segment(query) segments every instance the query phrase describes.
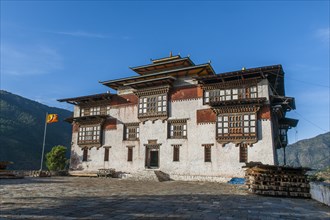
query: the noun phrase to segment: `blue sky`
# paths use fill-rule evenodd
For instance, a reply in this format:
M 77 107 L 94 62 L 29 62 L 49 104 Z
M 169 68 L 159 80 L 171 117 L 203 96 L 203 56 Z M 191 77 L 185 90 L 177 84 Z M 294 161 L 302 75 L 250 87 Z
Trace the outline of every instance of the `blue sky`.
M 86 95 L 105 92 L 110 89 L 97 82 L 135 75 L 128 67 L 148 64 L 153 59 L 168 56 L 171 50 L 175 54 L 180 53 L 182 57 L 189 55 L 195 63 L 205 63 L 211 60 L 216 73 L 238 70 L 244 67 L 249 68 L 282 63 L 285 73 L 286 95 L 295 97 L 297 110 L 289 113 L 288 117 L 296 118 L 300 120 L 297 128 L 289 131 L 290 143 L 329 131 L 329 1 L 160 1 L 156 2 L 146 1 L 1 1 L 1 89 L 35 100 L 48 105 L 72 110 L 72 106 L 62 103 L 58 103 L 56 99 Z

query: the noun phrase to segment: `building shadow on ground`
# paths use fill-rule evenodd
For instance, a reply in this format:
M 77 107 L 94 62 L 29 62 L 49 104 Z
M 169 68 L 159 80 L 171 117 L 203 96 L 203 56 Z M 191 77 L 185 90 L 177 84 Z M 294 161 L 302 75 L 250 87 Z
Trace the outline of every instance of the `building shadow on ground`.
M 10 204 L 2 203 L 1 208 L 0 218 L 16 218 L 41 219 L 45 218 L 52 219 L 76 218 L 91 219 L 110 219 L 114 218 L 125 219 L 141 219 L 145 218 L 154 219 L 162 219 L 166 218 L 175 219 L 329 219 L 330 216 L 329 207 L 322 205 L 311 199 L 294 199 L 271 197 L 267 197 L 252 195 L 232 195 L 228 194 L 216 195 L 194 194 L 184 195 L 143 195 L 139 196 L 133 195 L 108 196 L 72 197 L 64 195 L 60 197 L 40 197 L 18 198 Z
M 25 177 L 22 179 L 0 179 L 0 185 L 9 185 L 26 184 L 38 184 L 38 183 L 42 184 L 46 183 L 57 184 L 55 183 L 61 184 L 69 182 L 62 179 L 61 180 L 51 177 Z

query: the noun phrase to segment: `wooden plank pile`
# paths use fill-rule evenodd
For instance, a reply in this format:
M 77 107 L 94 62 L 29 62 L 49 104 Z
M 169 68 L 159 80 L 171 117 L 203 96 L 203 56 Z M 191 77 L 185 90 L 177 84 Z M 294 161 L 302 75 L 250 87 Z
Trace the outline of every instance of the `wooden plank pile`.
M 13 171 L 7 170 L 6 169 L 8 165 L 13 164 L 13 162 L 9 161 L 0 161 L 0 179 L 12 179 L 23 178 L 23 176 L 15 174 Z
M 246 185 L 248 186 L 250 192 L 257 194 L 263 195 L 274 196 L 280 196 L 297 197 L 310 198 L 310 187 L 309 182 L 307 178 L 306 171 L 311 170 L 307 168 L 297 168 L 280 166 L 268 165 L 261 164 L 261 163 L 252 162 L 247 164 L 242 168 L 247 168 L 245 172 Z

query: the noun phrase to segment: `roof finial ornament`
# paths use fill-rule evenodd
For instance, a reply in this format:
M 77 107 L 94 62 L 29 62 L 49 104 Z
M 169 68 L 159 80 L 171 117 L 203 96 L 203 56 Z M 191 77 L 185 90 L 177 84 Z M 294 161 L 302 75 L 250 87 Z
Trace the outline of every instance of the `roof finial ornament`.
M 174 56 L 172 55 L 172 51 L 170 51 L 170 57 Z

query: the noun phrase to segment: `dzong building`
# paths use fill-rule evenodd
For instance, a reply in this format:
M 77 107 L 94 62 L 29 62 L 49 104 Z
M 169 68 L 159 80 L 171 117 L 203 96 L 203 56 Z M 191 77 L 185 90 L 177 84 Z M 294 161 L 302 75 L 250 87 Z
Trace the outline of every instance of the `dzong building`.
M 243 177 L 244 171 L 242 167 L 246 162 L 255 161 L 273 165 L 277 163 L 276 150 L 287 145 L 287 131 L 292 127 L 296 127 L 298 120 L 286 118 L 286 112 L 296 108 L 294 98 L 285 96 L 284 73 L 282 65 L 274 65 L 222 73 L 216 73 L 210 63 L 196 64 L 189 57 L 171 56 L 152 60 L 150 64 L 130 68 L 136 74 L 130 77 L 99 82 L 117 93 L 105 93 L 58 100 L 74 104 L 74 114 L 72 118 L 66 119 L 73 125 L 70 166 L 70 172 L 78 174 L 96 173 L 100 169 L 113 169 L 124 172 L 136 177 L 146 177 L 152 175 L 156 169 L 169 175 L 173 180 L 198 180 L 221 181 L 231 177 Z

